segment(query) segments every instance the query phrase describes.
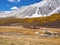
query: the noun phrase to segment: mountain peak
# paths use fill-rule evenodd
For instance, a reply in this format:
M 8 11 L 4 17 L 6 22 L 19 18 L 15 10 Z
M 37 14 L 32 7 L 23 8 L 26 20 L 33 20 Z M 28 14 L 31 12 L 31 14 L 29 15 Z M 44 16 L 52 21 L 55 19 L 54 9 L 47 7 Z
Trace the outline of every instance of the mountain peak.
M 48 16 L 49 16 L 56 13 L 60 13 L 60 0 L 42 0 L 41 2 L 33 4 L 28 6 L 24 6 L 12 11 L 12 12 L 7 15 L 10 16 L 16 16 L 18 18 L 28 18 L 41 17 L 45 16 L 43 17 Z

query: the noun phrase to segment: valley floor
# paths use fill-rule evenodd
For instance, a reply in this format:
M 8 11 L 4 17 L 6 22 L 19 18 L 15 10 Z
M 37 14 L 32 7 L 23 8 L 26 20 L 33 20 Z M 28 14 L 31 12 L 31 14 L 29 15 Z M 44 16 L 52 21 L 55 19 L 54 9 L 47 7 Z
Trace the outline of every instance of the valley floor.
M 32 29 L 24 28 L 20 26 L 0 26 L 0 45 L 60 45 L 60 35 L 57 37 L 44 37 L 44 35 L 42 36 L 40 35 L 45 33 L 45 29 L 46 30 L 53 32 L 57 32 L 60 33 L 60 28 L 46 28 L 40 27 L 40 29 Z

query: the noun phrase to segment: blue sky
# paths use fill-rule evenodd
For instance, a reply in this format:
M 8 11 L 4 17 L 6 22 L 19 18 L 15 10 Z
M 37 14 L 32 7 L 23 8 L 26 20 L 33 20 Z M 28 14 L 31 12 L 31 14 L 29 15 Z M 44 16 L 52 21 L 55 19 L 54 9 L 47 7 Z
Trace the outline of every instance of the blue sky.
M 10 11 L 10 10 L 19 8 L 19 7 L 28 5 L 36 3 L 42 1 L 40 0 L 0 0 L 0 11 Z

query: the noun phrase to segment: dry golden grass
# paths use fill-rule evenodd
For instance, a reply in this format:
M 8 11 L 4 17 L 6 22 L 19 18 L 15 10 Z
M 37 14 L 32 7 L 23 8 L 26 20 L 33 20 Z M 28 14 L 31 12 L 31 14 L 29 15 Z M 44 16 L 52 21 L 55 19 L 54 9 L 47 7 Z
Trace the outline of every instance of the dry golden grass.
M 21 26 L 3 26 L 1 27 L 0 28 L 0 32 L 13 32 L 18 33 L 29 34 L 34 34 L 35 31 L 30 29 L 19 27 Z
M 24 28 L 20 26 L 0 26 L 0 32 L 13 32 L 17 33 L 30 34 L 35 34 L 35 32 L 44 33 L 45 29 L 46 29 L 53 32 L 60 32 L 60 28 L 48 28 L 40 27 L 40 29 L 37 29 L 33 30 L 35 29 Z
M 23 35 L 24 36 L 18 36 L 20 37 L 16 36 L 7 36 L 1 35 L 0 38 L 0 45 L 60 45 L 60 38 L 37 38 L 27 37 Z
M 8 32 L 8 33 L 12 32 L 15 33 L 13 32 L 18 33 L 22 33 L 22 35 L 17 35 L 19 36 L 15 35 L 0 35 L 0 45 L 60 45 L 60 38 L 42 38 L 37 35 L 35 35 L 35 33 L 36 31 L 40 33 L 44 33 L 44 29 L 43 31 L 41 26 L 41 29 L 35 29 L 37 30 L 25 28 L 18 26 L 0 26 L 0 32 Z M 49 30 L 53 32 L 60 32 L 60 29 L 54 28 L 46 28 Z M 26 35 L 25 36 L 25 34 L 26 34 Z

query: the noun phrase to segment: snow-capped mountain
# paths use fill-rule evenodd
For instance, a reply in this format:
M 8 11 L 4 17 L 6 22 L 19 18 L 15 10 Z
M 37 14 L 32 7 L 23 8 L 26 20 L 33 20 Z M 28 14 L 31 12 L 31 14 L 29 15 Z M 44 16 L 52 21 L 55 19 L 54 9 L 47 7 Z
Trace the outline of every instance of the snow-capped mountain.
M 60 13 L 60 0 L 42 0 L 41 2 L 37 3 L 27 6 L 23 6 L 17 9 L 12 11 L 11 13 L 7 14 L 4 13 L 3 15 L 5 15 L 5 17 L 16 16 L 14 17 L 21 18 L 31 18 L 38 17 L 49 16 L 55 13 Z M 1 13 L 0 15 L 2 15 Z

